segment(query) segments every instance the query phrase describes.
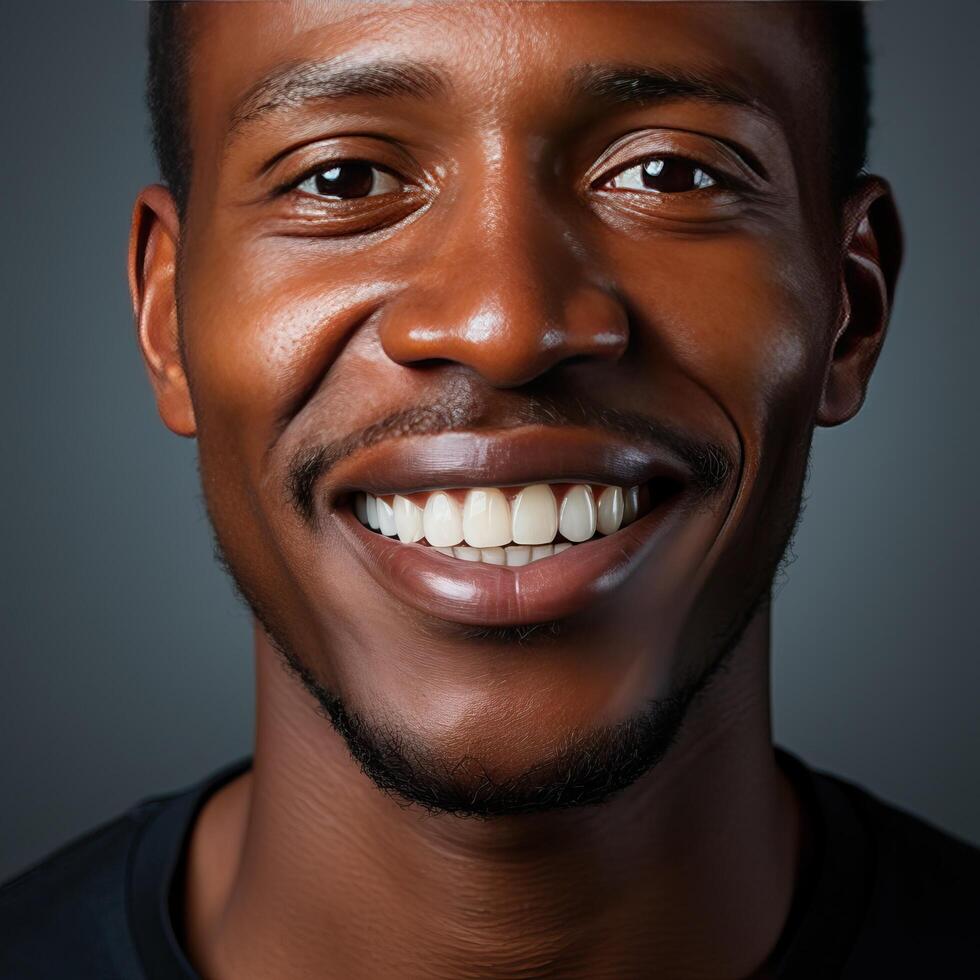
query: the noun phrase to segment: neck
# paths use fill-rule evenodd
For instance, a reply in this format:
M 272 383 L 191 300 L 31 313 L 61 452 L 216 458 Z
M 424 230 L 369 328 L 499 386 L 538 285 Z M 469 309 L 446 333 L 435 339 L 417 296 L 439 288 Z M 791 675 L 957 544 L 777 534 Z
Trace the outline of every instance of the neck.
M 657 976 L 750 976 L 763 965 L 786 921 L 800 863 L 802 820 L 797 798 L 775 760 L 770 733 L 768 611 L 762 610 L 729 663 L 691 708 L 679 738 L 662 761 L 632 786 L 602 806 L 480 821 L 407 809 L 380 793 L 357 768 L 342 742 L 260 633 L 256 644 L 257 708 L 254 768 L 216 794 L 202 812 L 192 835 L 187 882 L 186 931 L 190 955 L 207 977 L 367 978 L 380 976 L 601 977 L 649 975 L 655 963 Z

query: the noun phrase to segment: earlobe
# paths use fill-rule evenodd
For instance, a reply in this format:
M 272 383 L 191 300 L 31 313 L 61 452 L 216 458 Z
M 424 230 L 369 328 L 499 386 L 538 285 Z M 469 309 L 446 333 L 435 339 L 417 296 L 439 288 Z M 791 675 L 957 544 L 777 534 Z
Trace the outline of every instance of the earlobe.
M 831 426 L 841 424 L 855 415 L 863 403 L 870 378 L 886 334 L 902 253 L 902 234 L 896 207 L 889 185 L 882 178 L 871 176 L 863 179 L 845 205 L 844 237 L 841 250 L 838 321 L 816 419 L 818 425 Z
M 140 349 L 155 395 L 160 416 L 171 431 L 190 438 L 197 433 L 190 393 L 181 353 L 176 300 L 176 262 L 180 228 L 176 205 L 170 192 L 161 185 L 153 185 L 142 190 L 133 209 L 128 258 L 128 278 Z

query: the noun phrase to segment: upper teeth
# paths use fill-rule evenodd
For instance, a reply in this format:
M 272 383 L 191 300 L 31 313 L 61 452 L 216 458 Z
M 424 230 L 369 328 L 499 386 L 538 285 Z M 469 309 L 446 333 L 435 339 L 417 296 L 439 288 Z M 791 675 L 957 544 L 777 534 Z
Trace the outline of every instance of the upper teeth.
M 597 486 L 576 483 L 567 487 L 559 503 L 550 484 L 537 484 L 518 489 L 476 488 L 467 490 L 461 506 L 458 498 L 463 492 L 435 491 L 425 494 L 387 497 L 361 493 L 355 495 L 355 511 L 360 521 L 383 534 L 408 543 L 423 541 L 441 550 L 455 548 L 454 556 L 468 560 L 481 560 L 497 564 L 522 564 L 544 555 L 545 547 L 553 544 L 558 533 L 569 543 L 585 542 L 596 534 L 609 535 L 637 517 L 639 487 Z M 557 549 L 547 548 L 547 555 L 569 546 L 560 544 Z M 519 546 L 502 551 L 505 545 Z

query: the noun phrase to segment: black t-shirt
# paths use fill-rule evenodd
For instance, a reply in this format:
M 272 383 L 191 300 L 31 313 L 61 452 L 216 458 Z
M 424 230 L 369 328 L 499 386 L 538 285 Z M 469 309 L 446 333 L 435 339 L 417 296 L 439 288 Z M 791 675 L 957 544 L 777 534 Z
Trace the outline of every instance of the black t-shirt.
M 918 979 L 980 977 L 980 851 L 842 779 L 808 768 L 799 758 L 777 747 L 777 758 L 801 791 L 815 826 L 814 854 L 772 958 L 772 974 L 780 980 L 912 978 Z M 208 796 L 252 764 L 244 757 L 181 792 L 144 800 L 119 817 L 66 845 L 0 888 L 0 977 L 4 980 L 118 980 L 197 980 L 198 976 L 184 954 L 178 930 L 183 864 L 191 826 Z

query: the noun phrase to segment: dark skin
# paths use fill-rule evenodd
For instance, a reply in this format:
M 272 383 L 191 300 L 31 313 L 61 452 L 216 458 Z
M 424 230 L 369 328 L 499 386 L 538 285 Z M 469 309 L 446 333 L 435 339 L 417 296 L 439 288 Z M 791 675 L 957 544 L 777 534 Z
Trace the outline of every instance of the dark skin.
M 825 66 L 805 4 L 487 4 L 362 7 L 251 3 L 195 7 L 190 110 L 193 180 L 183 221 L 165 187 L 144 188 L 134 211 L 129 270 L 141 345 L 163 420 L 173 432 L 197 439 L 208 511 L 234 576 L 257 610 L 255 768 L 213 797 L 193 828 L 186 889 L 186 948 L 206 977 L 763 977 L 809 853 L 807 815 L 773 756 L 769 709 L 769 582 L 796 515 L 812 427 L 838 425 L 858 412 L 884 336 L 902 247 L 888 183 L 867 176 L 839 203 L 831 195 Z M 388 558 L 347 521 L 350 490 L 418 489 L 613 476 L 632 466 L 628 438 L 574 424 L 519 426 L 525 406 L 542 394 L 660 421 L 698 441 L 720 446 L 736 465 L 707 500 L 676 511 L 658 532 L 620 530 L 628 564 L 566 592 L 543 574 L 466 580 L 467 593 L 454 594 L 441 571 L 388 575 Z M 278 646 L 370 722 L 385 717 L 446 761 L 468 757 L 499 779 L 525 771 L 571 735 L 624 721 L 721 657 L 720 635 L 729 638 L 728 663 L 688 711 L 676 742 L 654 768 L 603 804 L 479 820 L 419 810 L 377 791 L 296 677 L 281 668 Z M 322 63 L 341 56 L 434 64 L 444 82 L 430 91 L 308 100 L 291 89 L 281 105 L 257 84 L 300 62 Z M 347 437 L 400 410 L 441 403 L 464 406 L 451 453 L 434 433 L 386 436 L 354 451 L 317 477 L 307 517 L 286 492 L 291 464 L 311 447 Z M 716 86 L 618 106 L 567 89 L 568 75 L 594 63 L 640 66 Z M 393 176 L 379 195 L 340 201 L 284 186 L 336 158 L 365 160 Z M 672 158 L 676 181 L 634 191 L 609 183 L 631 163 Z M 418 459 L 434 470 L 456 453 L 480 478 L 419 479 Z M 508 628 L 557 620 L 556 636 L 505 643 Z M 696 168 L 717 179 L 694 187 Z

